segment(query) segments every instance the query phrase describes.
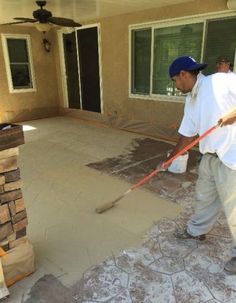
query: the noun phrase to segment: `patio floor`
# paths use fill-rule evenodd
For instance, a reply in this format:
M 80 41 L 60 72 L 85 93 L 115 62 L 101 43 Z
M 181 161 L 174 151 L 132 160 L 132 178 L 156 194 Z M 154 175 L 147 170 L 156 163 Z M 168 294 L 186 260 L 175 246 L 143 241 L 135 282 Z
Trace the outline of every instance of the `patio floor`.
M 4 301 L 8 303 L 70 302 L 91 303 L 99 302 L 146 303 L 191 303 L 236 302 L 236 276 L 227 275 L 223 270 L 224 262 L 230 258 L 230 238 L 224 216 L 220 217 L 217 223 L 204 242 L 176 240 L 173 234 L 176 229 L 184 226 L 191 212 L 194 201 L 194 188 L 197 177 L 199 153 L 191 150 L 187 173 L 176 174 L 161 172 L 140 188 L 132 192 L 119 202 L 117 206 L 102 214 L 95 214 L 96 207 L 117 197 L 155 168 L 172 145 L 155 139 L 66 117 L 57 117 L 21 123 L 30 130 L 25 132 L 26 144 L 20 147 L 20 158 L 19 162 L 23 183 L 23 193 L 28 214 L 29 223 L 27 234 L 35 249 L 37 269 L 34 274 L 10 287 L 10 298 Z

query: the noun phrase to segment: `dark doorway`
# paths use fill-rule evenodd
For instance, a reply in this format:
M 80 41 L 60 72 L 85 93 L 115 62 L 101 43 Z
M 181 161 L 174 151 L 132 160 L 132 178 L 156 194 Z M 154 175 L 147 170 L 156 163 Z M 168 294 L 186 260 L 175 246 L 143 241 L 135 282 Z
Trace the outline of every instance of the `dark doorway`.
M 100 97 L 100 86 L 99 65 L 98 42 L 98 34 L 97 27 L 93 27 L 91 28 L 81 29 L 77 31 L 78 44 L 79 52 L 79 56 L 80 76 L 82 108 L 85 110 L 96 112 L 101 112 Z
M 79 109 L 80 107 L 80 99 L 79 82 L 78 67 L 77 54 L 76 39 L 75 32 L 73 32 L 69 34 L 63 34 L 63 42 L 64 48 L 65 64 L 66 70 L 67 84 L 68 102 L 69 108 Z

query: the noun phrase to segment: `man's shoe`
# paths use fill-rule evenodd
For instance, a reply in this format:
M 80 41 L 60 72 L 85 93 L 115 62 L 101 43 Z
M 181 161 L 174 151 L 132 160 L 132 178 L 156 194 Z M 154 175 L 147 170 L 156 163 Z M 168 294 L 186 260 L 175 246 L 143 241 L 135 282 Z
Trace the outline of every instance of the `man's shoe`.
M 224 268 L 227 273 L 232 274 L 236 274 L 236 257 L 232 257 L 229 261 L 227 261 Z
M 177 239 L 181 239 L 184 240 L 189 239 L 193 239 L 201 241 L 204 241 L 206 239 L 206 235 L 204 234 L 198 236 L 194 236 L 189 234 L 186 229 L 183 230 L 174 232 L 176 233 L 174 234 Z

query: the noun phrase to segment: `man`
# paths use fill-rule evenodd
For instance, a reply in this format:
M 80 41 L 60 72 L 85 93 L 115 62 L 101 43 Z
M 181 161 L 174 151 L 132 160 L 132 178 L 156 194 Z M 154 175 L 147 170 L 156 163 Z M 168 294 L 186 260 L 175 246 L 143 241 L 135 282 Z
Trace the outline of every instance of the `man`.
M 225 264 L 225 270 L 236 275 L 236 122 L 236 75 L 233 73 L 217 73 L 206 77 L 199 72 L 206 67 L 206 64 L 200 64 L 190 57 L 184 56 L 178 58 L 173 61 L 169 68 L 169 74 L 175 85 L 182 93 L 187 94 L 183 118 L 179 129 L 180 137 L 178 142 L 172 153 L 168 158 L 169 159 L 195 139 L 195 135 L 200 135 L 217 123 L 221 126 L 198 143 L 200 151 L 203 155 L 199 168 L 199 175 L 196 187 L 196 203 L 194 213 L 188 222 L 185 230 L 176 232 L 176 238 L 189 239 L 205 240 L 205 236 L 212 228 L 218 217 L 222 208 L 223 208 L 232 237 L 232 259 Z
M 216 71 L 219 72 L 229 73 L 232 72 L 233 68 L 233 66 L 230 62 L 230 61 L 227 57 L 223 57 L 221 56 L 217 58 L 216 63 Z

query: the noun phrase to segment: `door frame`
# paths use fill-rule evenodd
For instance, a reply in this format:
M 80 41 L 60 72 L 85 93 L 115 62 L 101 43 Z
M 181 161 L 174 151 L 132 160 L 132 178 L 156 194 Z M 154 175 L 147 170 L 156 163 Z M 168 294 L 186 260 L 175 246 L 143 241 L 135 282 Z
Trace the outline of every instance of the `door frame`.
M 68 30 L 68 28 L 62 28 L 57 31 L 58 43 L 59 50 L 60 70 L 60 75 L 62 90 L 62 101 L 63 105 L 65 108 L 69 108 L 68 96 L 67 83 L 67 79 L 65 61 L 65 56 L 63 42 L 63 34 L 65 34 L 75 32 L 78 30 L 82 30 L 88 28 L 96 27 L 97 29 L 98 39 L 97 43 L 98 43 L 99 72 L 99 76 L 100 98 L 100 102 L 101 114 L 104 114 L 103 101 L 102 69 L 101 48 L 101 28 L 100 23 L 96 23 L 94 24 L 85 25 L 83 26 L 74 28 L 73 30 Z M 76 37 L 77 56 L 78 66 L 79 89 L 80 93 L 80 106 L 81 106 L 80 110 L 83 110 L 82 103 L 81 88 L 80 77 L 79 56 L 78 47 L 78 42 L 77 35 L 75 35 Z
M 233 61 L 234 67 L 233 68 L 233 72 L 236 73 L 236 50 L 235 48 L 234 59 L 234 63 Z

